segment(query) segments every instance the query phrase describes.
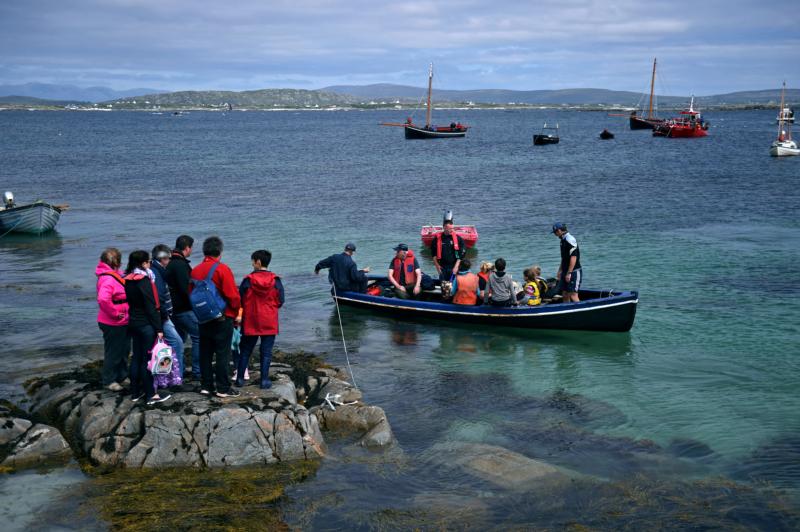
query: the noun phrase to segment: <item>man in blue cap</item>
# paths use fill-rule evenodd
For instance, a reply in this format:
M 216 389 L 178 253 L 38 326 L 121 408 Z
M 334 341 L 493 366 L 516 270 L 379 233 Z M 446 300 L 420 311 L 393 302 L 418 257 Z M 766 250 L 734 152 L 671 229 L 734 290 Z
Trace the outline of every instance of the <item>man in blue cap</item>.
M 568 231 L 566 225 L 557 221 L 552 227 L 552 233 L 560 239 L 560 246 L 561 260 L 557 275 L 558 284 L 557 290 L 561 292 L 563 297 L 563 302 L 579 302 L 579 293 L 582 277 L 582 273 L 580 261 L 580 253 L 577 241 Z
M 315 268 L 315 274 L 318 274 L 321 269 L 329 268 L 328 280 L 334 286 L 336 293 L 347 291 L 360 292 L 366 292 L 368 279 L 365 274 L 371 271 L 369 267 L 359 270 L 352 258 L 352 256 L 356 249 L 356 245 L 349 241 L 346 245 L 343 253 L 332 255 L 318 262 Z

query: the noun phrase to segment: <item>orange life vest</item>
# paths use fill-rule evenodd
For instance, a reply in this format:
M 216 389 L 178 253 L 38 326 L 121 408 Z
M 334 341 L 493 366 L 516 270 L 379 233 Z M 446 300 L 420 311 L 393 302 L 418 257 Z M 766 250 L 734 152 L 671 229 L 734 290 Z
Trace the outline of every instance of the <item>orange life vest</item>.
M 442 256 L 442 239 L 445 233 L 441 233 L 436 235 L 437 243 L 437 251 L 436 256 L 437 260 L 441 260 Z M 459 238 L 455 231 L 450 235 L 453 240 L 454 251 L 459 251 Z
M 416 285 L 417 278 L 416 275 L 416 270 L 414 266 L 415 258 L 412 250 L 408 250 L 405 260 L 401 262 L 396 256 L 393 260 L 392 267 L 394 280 L 400 285 L 401 274 L 401 266 L 405 273 L 404 277 L 405 285 Z
M 457 291 L 453 298 L 453 303 L 461 305 L 475 305 L 478 299 L 477 294 L 479 279 L 477 275 L 470 272 L 465 274 L 459 274 L 457 277 Z

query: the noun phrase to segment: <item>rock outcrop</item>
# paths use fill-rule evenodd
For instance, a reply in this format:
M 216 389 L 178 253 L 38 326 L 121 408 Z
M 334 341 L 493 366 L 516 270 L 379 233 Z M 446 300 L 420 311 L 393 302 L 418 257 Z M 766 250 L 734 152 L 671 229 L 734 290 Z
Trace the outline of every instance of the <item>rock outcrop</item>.
M 11 410 L 3 407 L 0 411 L 0 466 L 10 467 L 14 469 L 49 464 L 61 463 L 71 460 L 72 454 L 69 445 L 57 429 L 47 425 L 35 423 L 25 418 L 15 417 Z

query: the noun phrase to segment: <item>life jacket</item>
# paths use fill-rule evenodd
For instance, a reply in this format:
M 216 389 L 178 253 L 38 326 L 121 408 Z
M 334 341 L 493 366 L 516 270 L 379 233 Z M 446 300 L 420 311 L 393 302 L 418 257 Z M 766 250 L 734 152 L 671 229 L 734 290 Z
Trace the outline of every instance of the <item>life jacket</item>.
M 477 273 L 478 277 L 488 283 L 489 277 L 489 272 L 484 272 L 482 271 Z
M 114 271 L 107 271 L 107 272 L 100 273 L 98 277 L 105 276 L 109 276 L 113 278 L 122 285 L 123 289 L 125 285 L 125 280 L 118 272 Z M 127 300 L 124 296 L 122 299 L 112 299 L 113 304 L 122 304 L 127 302 Z
M 437 260 L 441 260 L 442 256 L 442 240 L 445 233 L 441 233 L 436 235 L 437 243 L 437 249 L 436 256 Z M 454 232 L 450 236 L 452 237 L 454 249 L 455 251 L 459 251 L 459 240 L 458 235 Z
M 453 303 L 461 305 L 474 305 L 477 303 L 478 297 L 476 292 L 478 288 L 479 279 L 477 275 L 470 272 L 465 274 L 459 274 L 457 277 L 457 291 L 453 298 Z
M 274 273 L 264 270 L 260 270 L 252 272 L 244 278 L 250 280 L 250 287 L 245 294 L 242 304 L 243 312 L 243 334 L 249 336 L 277 335 L 279 331 L 278 309 L 280 304 L 280 295 L 275 286 L 277 277 Z
M 541 305 L 542 294 L 541 289 L 537 281 L 530 281 L 525 284 L 525 293 L 528 297 L 527 305 L 532 306 Z
M 126 275 L 124 279 L 126 281 L 139 281 L 147 277 L 149 282 L 150 283 L 154 298 L 156 310 L 160 310 L 160 303 L 157 288 L 153 280 L 147 276 L 140 274 L 131 273 Z
M 412 250 L 408 250 L 406 257 L 402 263 L 396 256 L 394 259 L 392 265 L 394 279 L 400 284 L 401 275 L 401 265 L 404 272 L 405 272 L 404 279 L 404 285 L 416 285 L 417 280 L 415 266 L 414 268 L 415 258 Z

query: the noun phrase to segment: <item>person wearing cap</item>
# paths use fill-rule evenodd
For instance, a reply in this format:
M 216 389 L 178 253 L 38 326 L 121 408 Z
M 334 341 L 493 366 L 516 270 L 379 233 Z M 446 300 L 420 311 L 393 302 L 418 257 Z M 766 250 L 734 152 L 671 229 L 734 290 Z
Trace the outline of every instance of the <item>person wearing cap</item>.
M 556 278 L 558 282 L 557 290 L 562 293 L 563 298 L 563 302 L 579 302 L 579 292 L 582 279 L 582 272 L 580 260 L 580 252 L 578 244 L 576 240 L 569 232 L 565 224 L 556 221 L 552 228 L 552 233 L 560 239 L 560 245 L 561 261 Z
M 414 255 L 413 250 L 409 250 L 406 244 L 402 243 L 393 248 L 396 254 L 389 265 L 388 277 L 389 281 L 393 284 L 396 296 L 401 299 L 408 299 L 413 298 L 419 294 L 421 290 L 422 273 L 418 262 Z
M 363 293 L 366 292 L 368 279 L 365 274 L 371 271 L 369 267 L 362 269 L 358 269 L 352 257 L 353 254 L 356 250 L 356 245 L 349 241 L 346 245 L 343 253 L 332 255 L 319 261 L 315 267 L 314 273 L 318 274 L 321 269 L 329 269 L 328 279 L 337 293 L 347 291 L 359 292 Z
M 436 235 L 433 240 L 431 246 L 431 252 L 440 280 L 445 281 L 450 281 L 453 276 L 459 271 L 459 266 L 461 261 L 464 257 L 466 249 L 463 238 L 459 236 L 454 232 L 453 219 L 445 219 L 443 222 L 443 232 Z
M 166 244 L 158 244 L 152 250 L 151 255 L 152 259 L 151 270 L 154 275 L 154 281 L 158 292 L 164 337 L 166 342 L 173 350 L 182 378 L 184 371 L 184 343 L 171 319 L 173 312 L 173 304 L 169 287 L 166 281 L 167 273 L 166 269 L 171 259 L 171 249 Z

